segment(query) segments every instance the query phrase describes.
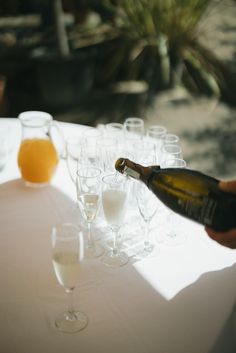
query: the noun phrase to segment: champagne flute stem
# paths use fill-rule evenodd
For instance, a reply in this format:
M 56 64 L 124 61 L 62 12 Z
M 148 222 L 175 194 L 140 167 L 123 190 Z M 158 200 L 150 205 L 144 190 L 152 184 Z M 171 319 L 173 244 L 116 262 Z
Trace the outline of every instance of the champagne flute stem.
M 113 247 L 112 251 L 113 255 L 117 255 L 118 251 L 117 241 L 118 233 L 118 229 L 116 228 L 117 229 L 112 229 L 113 237 Z
M 150 246 L 150 240 L 149 233 L 150 235 L 149 229 L 150 223 L 149 221 L 145 221 L 145 234 L 144 249 L 146 251 L 148 251 Z
M 69 316 L 68 318 L 69 320 L 73 320 L 77 318 L 76 317 L 74 311 L 73 298 L 73 294 L 74 292 L 72 287 L 71 289 L 67 289 L 65 290 L 68 298 L 68 312 Z
M 88 247 L 90 248 L 94 247 L 94 243 L 91 231 L 91 222 L 88 222 Z

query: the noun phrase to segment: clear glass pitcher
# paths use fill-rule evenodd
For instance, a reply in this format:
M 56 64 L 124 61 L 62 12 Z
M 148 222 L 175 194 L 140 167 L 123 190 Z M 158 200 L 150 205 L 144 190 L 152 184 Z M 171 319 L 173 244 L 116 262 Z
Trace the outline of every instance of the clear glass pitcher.
M 18 165 L 23 179 L 28 186 L 43 186 L 48 184 L 55 173 L 59 158 L 57 150 L 52 139 L 52 129 L 56 127 L 57 134 L 61 134 L 51 115 L 45 112 L 37 111 L 28 111 L 20 114 L 18 117 L 21 123 L 22 131 L 22 139 L 18 154 Z

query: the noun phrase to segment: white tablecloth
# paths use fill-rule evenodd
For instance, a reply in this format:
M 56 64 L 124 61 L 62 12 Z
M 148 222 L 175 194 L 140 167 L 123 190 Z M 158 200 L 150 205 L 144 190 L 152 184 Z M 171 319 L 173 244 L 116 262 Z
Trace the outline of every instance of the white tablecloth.
M 208 239 L 202 227 L 184 219 L 184 229 L 187 235 L 187 241 L 182 245 L 173 247 L 157 244 L 159 251 L 155 256 L 145 260 L 133 261 L 121 268 L 113 269 L 104 266 L 98 259 L 85 261 L 78 287 L 75 293 L 75 307 L 85 312 L 89 318 L 89 325 L 82 331 L 75 334 L 58 333 L 53 324 L 55 316 L 66 308 L 66 299 L 63 289 L 56 281 L 51 262 L 50 233 L 53 224 L 66 220 L 74 206 L 75 188 L 69 177 L 64 160 L 61 160 L 56 174 L 50 186 L 40 189 L 26 188 L 21 180 L 17 166 L 16 159 L 20 138 L 20 127 L 17 119 L 6 119 L 0 118 L 0 127 L 8 125 L 13 136 L 14 147 L 6 166 L 0 173 L 0 284 L 0 353 L 11 353 L 53 352 L 114 353 L 232 353 L 236 351 L 235 334 L 236 265 L 236 251 L 225 248 Z M 84 127 L 60 123 L 66 136 L 81 132 Z M 105 234 L 101 233 L 101 242 L 105 238 Z M 158 227 L 153 232 L 162 232 Z

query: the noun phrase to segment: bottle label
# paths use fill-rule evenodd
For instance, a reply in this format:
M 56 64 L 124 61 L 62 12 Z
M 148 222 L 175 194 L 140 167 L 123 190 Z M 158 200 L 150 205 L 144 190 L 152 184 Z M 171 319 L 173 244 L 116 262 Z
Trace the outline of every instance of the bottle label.
M 129 176 L 135 179 L 139 180 L 140 178 L 140 174 L 136 171 L 126 166 L 124 168 L 124 173 Z
M 204 198 L 203 198 L 202 202 L 197 205 L 190 200 L 184 201 L 180 199 L 178 199 L 178 203 L 182 211 L 181 213 L 186 215 L 192 219 L 204 224 L 211 225 L 213 222 L 213 220 L 215 212 L 217 206 L 217 202 L 214 199 L 206 197 Z
M 210 198 L 205 198 L 203 202 L 201 213 L 200 217 L 204 224 L 211 225 L 213 222 L 213 220 L 215 212 L 217 206 L 217 202 L 214 199 Z

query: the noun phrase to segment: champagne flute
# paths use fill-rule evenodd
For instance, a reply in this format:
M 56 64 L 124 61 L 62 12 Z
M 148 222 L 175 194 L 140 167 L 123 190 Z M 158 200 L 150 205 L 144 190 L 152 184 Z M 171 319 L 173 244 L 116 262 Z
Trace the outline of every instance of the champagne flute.
M 146 257 L 151 253 L 152 253 L 155 247 L 155 246 L 150 240 L 150 223 L 156 213 L 157 212 L 159 203 L 155 195 L 149 190 L 145 184 L 140 183 L 136 183 L 136 199 L 139 211 L 140 214 L 145 224 L 145 234 L 144 245 L 143 249 L 136 254 L 139 257 L 144 258 L 142 257 Z
M 143 137 L 144 133 L 144 120 L 140 118 L 136 117 L 129 117 L 125 119 L 124 124 L 124 132 L 127 139 L 140 139 Z
M 66 145 L 65 151 L 66 163 L 68 172 L 74 186 L 76 187 L 76 175 L 78 167 L 78 166 L 81 162 L 83 158 L 83 137 L 78 135 L 67 137 L 65 147 Z M 75 195 L 75 201 L 72 207 L 71 207 L 66 211 L 67 215 L 67 220 L 69 220 L 74 223 L 79 223 L 79 207 L 76 196 L 76 192 Z
M 88 232 L 88 240 L 87 244 L 85 248 L 85 258 L 95 258 L 100 256 L 104 253 L 104 248 L 99 244 L 95 243 L 93 237 L 91 230 L 92 224 L 96 217 L 98 211 L 99 205 L 100 196 L 101 176 L 101 170 L 98 168 L 85 165 L 81 164 L 77 172 L 76 187 L 77 185 L 77 198 L 79 206 L 81 213 L 87 224 Z
M 98 154 L 100 157 L 100 166 L 103 172 L 113 172 L 114 168 L 115 162 L 119 156 L 118 143 L 116 139 L 112 137 L 103 137 L 100 139 L 98 139 L 97 144 L 97 150 Z
M 150 223 L 156 213 L 158 206 L 158 201 L 156 197 L 149 190 L 145 185 L 141 183 L 134 180 L 133 183 L 133 191 L 135 203 L 138 207 L 139 212 L 145 224 L 145 234 L 144 247 L 137 255 L 140 257 L 145 257 L 149 255 L 154 249 L 154 244 L 150 242 L 149 236 L 150 234 Z M 156 152 L 155 145 L 152 141 L 148 140 L 142 140 L 140 143 L 135 145 L 136 155 L 134 159 L 136 162 L 146 166 L 154 165 L 156 162 Z
M 133 150 L 132 152 L 133 156 L 133 160 L 137 163 L 148 166 L 156 163 L 156 151 L 155 144 L 151 141 L 144 139 L 146 140 L 142 139 L 144 140 L 134 141 L 132 145 Z
M 124 146 L 125 140 L 124 129 L 124 125 L 120 123 L 115 122 L 111 122 L 104 125 L 106 129 L 105 132 L 107 136 L 112 137 L 117 140 L 118 146 L 118 150 L 122 150 L 122 149 Z
M 164 126 L 156 125 L 152 125 L 147 128 L 146 136 L 155 144 L 156 154 L 156 160 L 157 164 L 160 164 L 161 151 L 163 140 L 166 134 L 167 134 L 167 130 Z
M 127 254 L 119 250 L 117 244 L 117 239 L 119 230 L 123 222 L 125 215 L 126 211 L 126 207 L 128 188 L 128 182 L 126 177 L 113 173 L 103 177 L 102 182 L 102 201 L 103 209 L 106 220 L 110 227 L 113 233 L 113 246 L 111 250 L 106 253 L 101 259 L 104 264 L 111 267 L 117 267 L 125 265 L 128 261 L 128 257 Z
M 76 174 L 78 166 L 79 161 L 83 160 L 82 159 L 83 153 L 83 138 L 78 136 L 73 136 L 66 139 L 66 156 L 67 168 L 70 176 L 73 183 L 76 184 Z
M 169 144 L 168 145 L 164 145 L 162 151 L 162 156 L 160 166 L 165 165 L 165 161 L 167 160 L 171 160 L 172 158 L 173 162 L 175 159 L 182 159 L 182 150 L 180 146 L 181 145 Z
M 155 165 L 156 163 L 155 144 L 151 141 L 142 139 L 144 140 L 134 141 L 133 146 L 132 155 L 133 153 L 133 161 L 134 161 L 145 166 Z M 135 195 L 136 195 L 136 191 L 135 186 L 137 182 L 137 181 L 133 179 L 130 184 L 131 196 L 129 199 L 130 207 L 135 208 L 136 210 L 137 205 L 137 201 Z
M 78 282 L 80 270 L 84 252 L 83 239 L 82 235 L 78 228 L 74 224 L 68 223 L 64 223 L 52 228 L 51 241 L 52 239 L 52 258 L 54 271 L 59 284 L 64 288 L 68 298 L 68 310 L 57 317 L 55 321 L 55 325 L 58 330 L 68 333 L 74 333 L 81 330 L 87 326 L 88 322 L 87 316 L 83 312 L 75 311 L 73 304 L 73 294 Z
M 84 131 L 83 150 L 83 163 L 90 165 L 94 167 L 99 167 L 100 163 L 100 157 L 97 148 L 97 143 L 103 136 L 103 135 L 102 131 L 96 128 L 89 127 L 89 128 Z

